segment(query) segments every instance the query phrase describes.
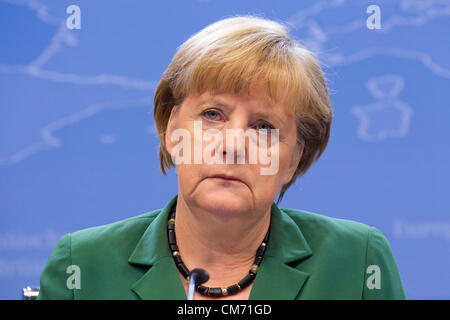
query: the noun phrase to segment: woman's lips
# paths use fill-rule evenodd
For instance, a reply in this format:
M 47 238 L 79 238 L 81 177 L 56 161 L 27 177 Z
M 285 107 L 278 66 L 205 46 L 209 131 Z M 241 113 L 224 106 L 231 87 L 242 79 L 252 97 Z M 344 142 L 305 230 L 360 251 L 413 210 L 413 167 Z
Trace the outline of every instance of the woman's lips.
M 237 178 L 231 176 L 221 175 L 213 175 L 215 176 L 211 176 L 208 178 L 215 179 L 216 179 L 220 181 L 227 182 L 232 182 L 243 183 L 243 181 Z

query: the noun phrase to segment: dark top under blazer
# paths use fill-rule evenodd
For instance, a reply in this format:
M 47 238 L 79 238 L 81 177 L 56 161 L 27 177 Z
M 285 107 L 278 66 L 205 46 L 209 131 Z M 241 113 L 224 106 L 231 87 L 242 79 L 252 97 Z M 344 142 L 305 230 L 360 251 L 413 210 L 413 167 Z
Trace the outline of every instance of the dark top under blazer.
M 271 208 L 270 237 L 266 251 L 250 293 L 250 299 L 405 299 L 404 293 L 399 274 L 391 249 L 385 237 L 375 228 L 356 222 L 333 218 L 301 210 L 279 208 L 274 202 Z M 50 259 L 41 276 L 39 299 L 186 299 L 185 290 L 169 249 L 166 230 L 169 211 L 177 199 L 176 195 L 161 209 L 111 224 L 82 230 L 63 236 L 53 249 Z M 79 267 L 80 288 L 68 289 L 68 280 L 73 271 L 72 265 Z

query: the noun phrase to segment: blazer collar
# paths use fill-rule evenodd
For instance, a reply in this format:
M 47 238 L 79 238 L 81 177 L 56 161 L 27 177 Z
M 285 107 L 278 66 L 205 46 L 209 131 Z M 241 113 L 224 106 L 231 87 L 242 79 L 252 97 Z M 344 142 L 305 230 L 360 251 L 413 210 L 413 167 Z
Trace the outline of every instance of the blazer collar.
M 129 263 L 145 267 L 151 267 L 140 279 L 133 284 L 131 288 L 141 299 L 152 300 L 157 300 L 162 299 L 167 300 L 176 299 L 178 300 L 187 299 L 186 294 L 168 244 L 167 233 L 167 221 L 172 207 L 176 204 L 177 196 L 175 196 L 167 203 L 150 224 L 139 241 L 128 261 Z
M 250 299 L 255 300 L 262 300 L 266 299 L 275 300 L 291 300 L 296 299 L 309 276 L 309 274 L 300 270 L 301 265 L 300 262 L 308 258 L 312 255 L 312 251 L 302 233 L 299 227 L 289 215 L 280 209 L 274 202 L 271 208 L 271 219 L 269 240 L 268 245 L 250 294 Z
M 150 266 L 154 264 L 163 257 L 171 257 L 171 253 L 169 248 L 167 236 L 167 223 L 170 211 L 175 204 L 176 206 L 177 195 L 172 198 L 156 216 L 152 222 L 148 226 L 128 260 L 129 263 L 145 266 Z
M 250 299 L 295 299 L 310 275 L 299 269 L 301 261 L 308 258 L 312 255 L 312 251 L 298 226 L 288 214 L 279 209 L 274 202 L 271 208 L 271 219 L 269 240 L 268 245 L 250 294 Z M 131 289 L 142 299 L 187 299 L 182 282 L 168 246 L 166 225 L 171 207 L 176 204 L 177 195 L 170 200 L 150 224 L 139 241 L 128 261 L 131 264 L 147 267 L 151 267 L 141 278 L 132 285 Z

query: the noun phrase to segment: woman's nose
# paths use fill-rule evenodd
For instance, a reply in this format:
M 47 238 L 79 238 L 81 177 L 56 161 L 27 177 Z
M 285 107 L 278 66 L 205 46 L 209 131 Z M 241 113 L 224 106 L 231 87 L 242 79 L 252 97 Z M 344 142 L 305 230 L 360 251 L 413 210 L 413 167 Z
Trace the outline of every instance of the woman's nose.
M 242 117 L 238 118 L 233 121 L 228 121 L 224 127 L 222 133 L 224 138 L 224 142 L 223 155 L 225 158 L 227 164 L 244 164 L 246 160 L 246 156 L 248 152 L 248 139 L 245 137 L 249 135 L 248 128 L 248 122 Z

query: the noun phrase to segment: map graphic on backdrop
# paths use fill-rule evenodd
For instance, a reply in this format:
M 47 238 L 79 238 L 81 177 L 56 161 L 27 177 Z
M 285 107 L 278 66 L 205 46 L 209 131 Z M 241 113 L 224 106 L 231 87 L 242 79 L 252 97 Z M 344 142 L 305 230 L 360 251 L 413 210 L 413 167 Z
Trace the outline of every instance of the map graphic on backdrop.
M 316 53 L 328 78 L 335 115 L 329 146 L 319 162 L 287 192 L 281 206 L 302 209 L 339 218 L 350 219 L 373 225 L 382 231 L 390 242 L 397 261 L 408 298 L 450 298 L 450 218 L 448 194 L 450 190 L 450 161 L 448 124 L 450 93 L 450 0 L 359 1 L 286 1 L 275 6 L 269 1 L 160 1 L 149 3 L 137 0 L 128 5 L 103 1 L 48 1 L 0 0 L 0 177 L 0 299 L 19 299 L 22 286 L 39 285 L 39 277 L 54 245 L 63 234 L 84 228 L 112 222 L 162 207 L 177 191 L 175 173 L 165 177 L 160 173 L 156 152 L 159 143 L 152 117 L 153 94 L 162 73 L 180 44 L 203 27 L 224 17 L 239 14 L 252 14 L 287 23 L 294 37 Z M 376 4 L 381 9 L 381 30 L 367 29 L 367 7 Z M 81 9 L 81 29 L 67 29 L 67 7 L 76 4 Z

